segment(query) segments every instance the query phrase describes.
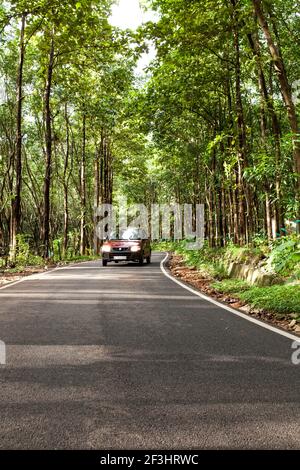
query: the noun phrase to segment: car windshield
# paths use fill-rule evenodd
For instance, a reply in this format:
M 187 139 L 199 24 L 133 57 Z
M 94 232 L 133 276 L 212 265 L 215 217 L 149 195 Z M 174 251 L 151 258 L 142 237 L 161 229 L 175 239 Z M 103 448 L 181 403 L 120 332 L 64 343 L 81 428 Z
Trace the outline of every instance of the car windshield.
M 117 232 L 112 232 L 109 237 L 110 240 L 140 240 L 143 238 L 145 238 L 142 230 L 140 229 L 130 228 L 125 230 L 120 234 Z

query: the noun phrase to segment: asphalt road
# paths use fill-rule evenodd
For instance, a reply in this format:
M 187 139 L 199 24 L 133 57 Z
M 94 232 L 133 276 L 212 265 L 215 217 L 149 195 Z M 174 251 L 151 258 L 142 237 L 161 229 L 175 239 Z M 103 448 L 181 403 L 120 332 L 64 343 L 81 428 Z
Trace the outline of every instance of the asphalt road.
M 71 449 L 196 448 L 201 449 L 300 448 L 300 367 L 291 363 L 291 340 L 239 317 L 194 295 L 176 284 L 161 272 L 159 263 L 163 255 L 155 254 L 151 266 L 115 265 L 102 268 L 98 261 L 71 266 L 29 278 L 22 282 L 0 290 L 0 337 L 7 345 L 7 364 L 0 366 L 0 448 L 5 449 Z

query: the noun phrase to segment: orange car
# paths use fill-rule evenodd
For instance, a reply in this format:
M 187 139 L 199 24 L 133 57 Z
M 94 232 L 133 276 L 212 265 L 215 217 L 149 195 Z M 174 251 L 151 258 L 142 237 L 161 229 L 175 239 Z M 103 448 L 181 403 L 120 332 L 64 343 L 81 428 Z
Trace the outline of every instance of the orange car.
M 133 262 L 137 262 L 141 265 L 143 265 L 145 258 L 148 265 L 151 261 L 151 245 L 146 233 L 143 229 L 137 228 L 129 228 L 123 232 L 120 236 L 115 232 L 112 233 L 103 244 L 101 249 L 102 257 L 102 265 L 106 267 L 108 262 L 113 262 L 117 263 L 122 261 Z

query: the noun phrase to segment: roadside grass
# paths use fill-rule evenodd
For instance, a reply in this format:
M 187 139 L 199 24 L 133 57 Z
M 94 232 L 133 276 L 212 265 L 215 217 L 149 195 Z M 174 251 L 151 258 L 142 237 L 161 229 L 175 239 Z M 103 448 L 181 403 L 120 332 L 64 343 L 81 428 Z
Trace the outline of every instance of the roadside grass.
M 276 314 L 283 315 L 299 314 L 300 318 L 300 285 L 274 285 L 269 287 L 253 287 L 239 294 L 240 299 L 253 307 L 265 310 Z
M 297 282 L 293 284 L 288 283 L 298 280 L 300 275 L 299 262 L 299 238 L 292 237 L 279 241 L 272 247 L 237 247 L 231 244 L 225 248 L 210 248 L 205 246 L 200 250 L 190 251 L 186 249 L 186 242 L 166 242 L 158 244 L 154 247 L 159 250 L 169 251 L 182 256 L 185 264 L 190 267 L 194 266 L 201 274 L 206 273 L 211 279 L 210 285 L 218 292 L 231 295 L 248 305 L 252 308 L 275 314 L 278 319 L 285 318 L 294 318 L 300 322 L 300 286 Z M 229 278 L 225 265 L 227 260 L 243 263 L 263 263 L 267 266 L 269 265 L 273 272 L 285 274 L 285 283 L 263 287 L 253 286 L 243 280 L 235 278 Z
M 60 259 L 55 259 L 55 262 L 61 263 L 80 262 L 89 261 L 93 261 L 101 258 L 97 255 L 87 255 L 83 256 L 79 255 L 75 255 L 59 260 Z
M 229 279 L 218 282 L 214 282 L 210 285 L 217 291 L 224 294 L 231 294 L 236 298 L 241 300 L 253 308 L 261 309 L 275 314 L 278 316 L 284 316 L 292 314 L 299 314 L 299 320 L 300 318 L 300 285 L 276 285 L 265 287 L 260 287 L 250 286 L 247 282 L 237 279 Z
M 0 258 L 0 272 L 3 274 L 11 274 L 20 273 L 32 269 L 32 270 L 36 269 L 45 268 L 50 265 L 62 265 L 74 262 L 90 261 L 99 259 L 99 256 L 93 254 L 93 250 L 89 249 L 86 255 L 82 256 L 77 253 L 72 247 L 69 247 L 65 254 L 63 253 L 62 246 L 62 239 L 57 239 L 53 241 L 52 250 L 50 254 L 50 258 L 46 260 L 34 253 L 33 254 L 29 236 L 25 234 L 19 234 L 17 237 L 17 245 L 15 261 L 13 263 L 8 260 L 8 252 Z
M 234 294 L 238 296 L 241 292 L 247 291 L 251 289 L 251 286 L 245 281 L 238 279 L 233 279 L 235 278 L 231 279 L 226 279 L 222 281 L 213 282 L 211 285 L 213 288 L 219 292 L 226 294 Z
M 183 240 L 183 241 L 174 242 L 168 241 L 152 244 L 152 248 L 153 250 L 174 252 L 175 253 L 182 256 L 187 266 L 194 267 L 203 274 L 211 278 L 220 280 L 228 277 L 226 269 L 222 260 L 223 260 L 224 248 L 213 248 L 205 247 L 199 250 L 191 250 L 187 249 L 187 241 Z
M 21 273 L 29 269 L 35 269 L 45 268 L 48 264 L 42 257 L 36 256 L 31 255 L 22 261 L 18 260 L 14 267 L 7 267 L 4 263 L 0 264 L 0 275 Z M 95 255 L 89 255 L 83 256 L 79 255 L 75 255 L 60 259 L 55 257 L 50 260 L 53 264 L 58 265 L 63 265 L 73 263 L 88 261 L 93 261 L 101 258 Z

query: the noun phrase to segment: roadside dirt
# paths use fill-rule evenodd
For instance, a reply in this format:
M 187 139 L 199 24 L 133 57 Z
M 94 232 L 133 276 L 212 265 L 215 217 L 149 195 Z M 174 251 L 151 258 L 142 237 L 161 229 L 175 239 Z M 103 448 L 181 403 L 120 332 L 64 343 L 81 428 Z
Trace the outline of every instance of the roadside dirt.
M 66 266 L 72 264 L 76 264 L 87 261 L 89 260 L 73 260 L 71 261 L 62 261 L 55 263 L 48 263 L 47 265 L 39 267 L 35 266 L 29 267 L 25 267 L 22 271 L 18 272 L 8 272 L 4 270 L 0 271 L 0 287 L 9 283 L 17 281 L 27 276 L 40 273 L 54 269 L 54 268 Z
M 240 300 L 228 294 L 224 294 L 217 291 L 211 286 L 213 279 L 206 277 L 195 268 L 191 268 L 185 265 L 183 257 L 179 255 L 171 254 L 168 263 L 168 267 L 174 277 L 184 282 L 197 289 L 203 293 L 221 302 L 227 303 L 230 307 L 238 309 L 243 313 L 275 326 L 290 332 L 300 337 L 300 331 L 295 331 L 296 325 L 292 327 L 290 325 L 292 318 L 278 319 L 274 313 L 268 312 L 261 310 L 254 309 Z
M 17 281 L 27 276 L 34 274 L 42 273 L 43 272 L 56 267 L 56 265 L 44 267 L 37 268 L 39 267 L 27 267 L 23 270 L 19 272 L 13 273 L 2 271 L 0 271 L 0 287 L 9 283 Z

